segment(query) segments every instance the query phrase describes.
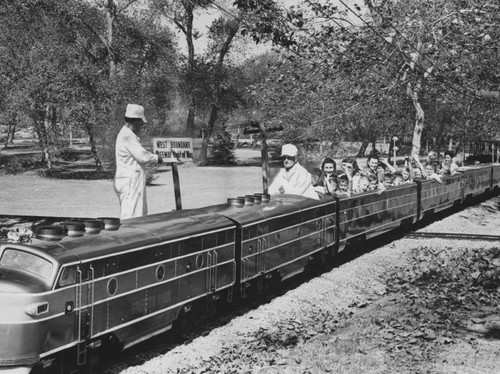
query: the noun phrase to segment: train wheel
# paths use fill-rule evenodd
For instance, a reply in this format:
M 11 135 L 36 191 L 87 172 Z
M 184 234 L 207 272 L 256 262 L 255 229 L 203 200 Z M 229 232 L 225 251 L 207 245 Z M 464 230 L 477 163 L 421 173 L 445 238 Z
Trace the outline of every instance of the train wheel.
M 104 362 L 110 358 L 118 356 L 123 350 L 123 343 L 119 341 L 115 334 L 112 334 L 102 339 L 102 345 L 99 350 L 99 361 Z
M 189 328 L 193 326 L 191 324 L 192 318 L 192 314 L 191 310 L 186 310 L 186 307 L 183 307 L 180 311 L 177 319 L 173 322 L 171 332 L 174 341 L 179 341 L 189 332 Z

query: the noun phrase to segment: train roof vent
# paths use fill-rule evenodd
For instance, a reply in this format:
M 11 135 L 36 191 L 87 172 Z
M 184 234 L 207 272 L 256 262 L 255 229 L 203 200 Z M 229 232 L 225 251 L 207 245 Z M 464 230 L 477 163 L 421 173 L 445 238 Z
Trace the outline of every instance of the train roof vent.
M 121 224 L 121 222 L 119 218 L 113 217 L 98 217 L 100 218 L 96 218 L 102 222 L 103 222 L 104 227 L 104 231 L 105 230 L 111 231 L 118 230 Z
M 261 202 L 262 203 L 269 203 L 270 199 L 270 194 L 262 193 L 255 193 L 254 196 L 260 196 Z
M 260 205 L 262 201 L 262 197 L 261 194 L 254 194 L 254 204 L 256 205 Z
M 245 198 L 243 197 L 239 197 L 235 198 L 228 198 L 228 200 L 227 201 L 230 206 L 240 207 L 244 207 L 245 203 Z
M 85 232 L 89 234 L 98 234 L 104 228 L 104 224 L 101 220 L 93 219 L 85 219 L 81 221 L 85 226 Z
M 35 233 L 37 238 L 42 240 L 51 241 L 56 241 L 61 240 L 64 236 L 64 231 L 65 231 L 64 227 L 57 225 L 42 225 L 44 226 L 39 226 L 35 228 Z
M 73 221 L 66 221 L 58 223 L 58 225 L 64 228 L 64 232 L 67 236 L 74 237 L 79 237 L 84 235 L 85 231 L 85 225 L 83 222 Z
M 253 206 L 254 204 L 254 196 L 252 195 L 245 195 L 245 205 L 248 206 Z

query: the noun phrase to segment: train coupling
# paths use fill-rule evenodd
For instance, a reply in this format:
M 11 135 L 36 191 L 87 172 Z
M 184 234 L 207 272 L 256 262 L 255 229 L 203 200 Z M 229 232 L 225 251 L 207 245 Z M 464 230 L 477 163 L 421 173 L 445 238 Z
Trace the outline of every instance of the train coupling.
M 97 349 L 102 346 L 102 342 L 99 338 L 99 340 L 94 341 L 90 343 L 89 343 L 88 347 L 91 349 Z

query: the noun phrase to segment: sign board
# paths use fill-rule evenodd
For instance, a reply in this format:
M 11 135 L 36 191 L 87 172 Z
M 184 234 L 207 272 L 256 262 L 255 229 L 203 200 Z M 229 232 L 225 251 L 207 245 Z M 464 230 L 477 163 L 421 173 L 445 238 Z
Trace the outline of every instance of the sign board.
M 192 138 L 153 138 L 153 152 L 159 154 L 163 158 L 165 162 L 169 162 L 168 159 L 179 159 L 182 161 L 193 161 L 193 145 Z

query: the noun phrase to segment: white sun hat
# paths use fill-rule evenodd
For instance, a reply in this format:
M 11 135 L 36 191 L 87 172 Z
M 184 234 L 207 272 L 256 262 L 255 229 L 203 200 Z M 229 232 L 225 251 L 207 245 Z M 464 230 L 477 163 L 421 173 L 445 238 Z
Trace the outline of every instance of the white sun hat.
M 130 118 L 138 118 L 142 119 L 146 124 L 148 122 L 147 121 L 144 114 L 144 110 L 143 106 L 138 105 L 134 104 L 128 104 L 126 110 L 125 117 Z
M 296 157 L 298 153 L 298 150 L 296 146 L 292 144 L 286 144 L 282 146 L 281 157 L 286 156 Z

